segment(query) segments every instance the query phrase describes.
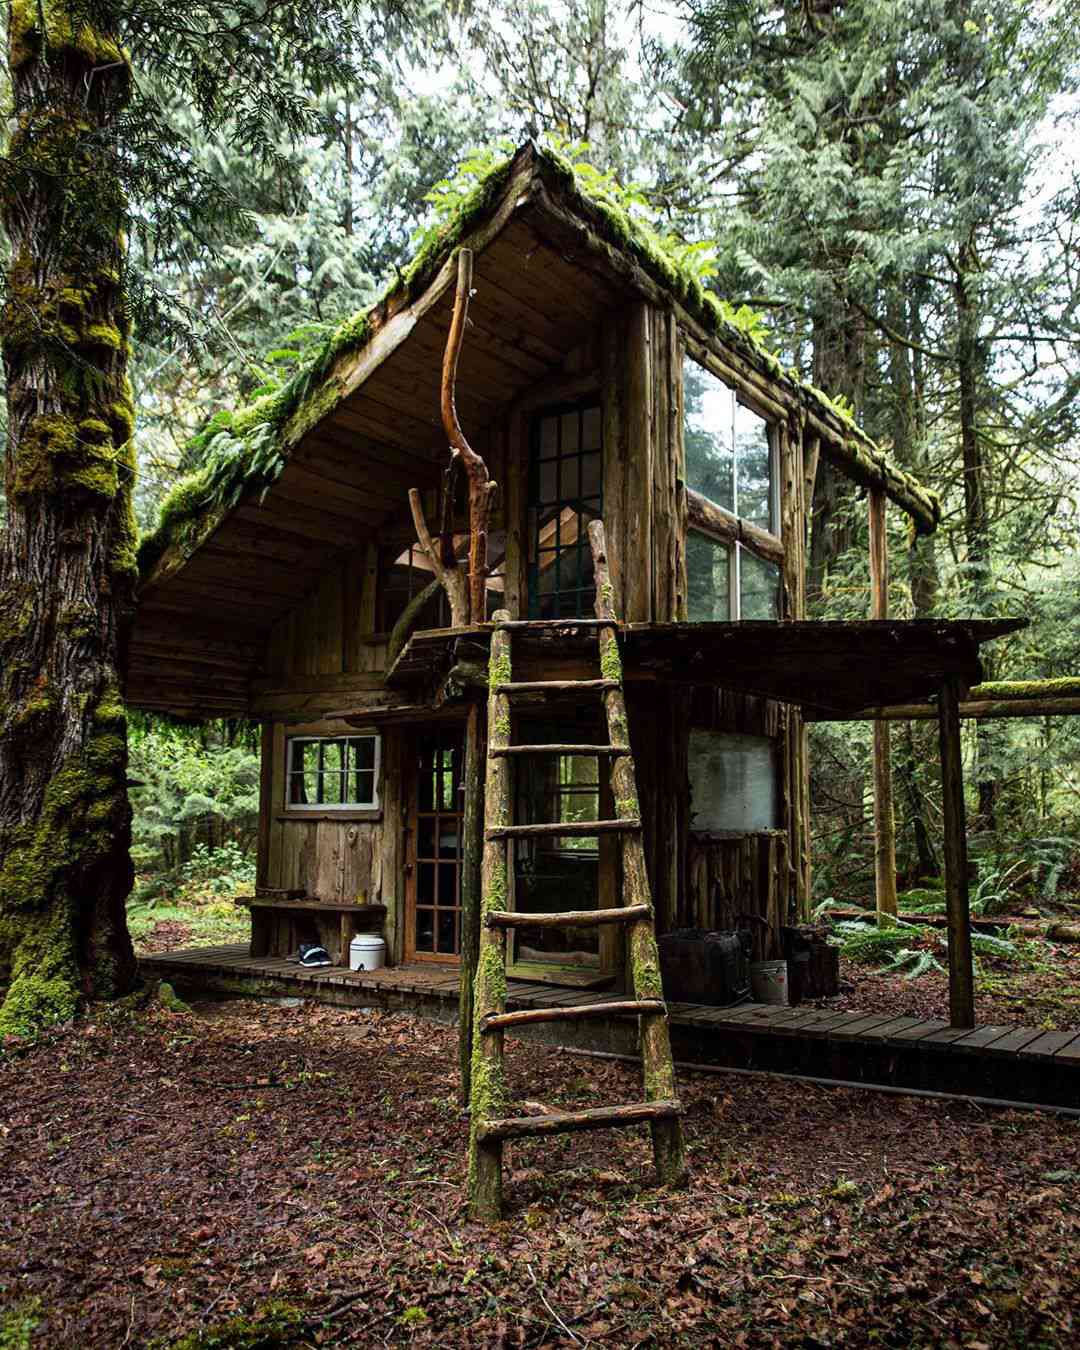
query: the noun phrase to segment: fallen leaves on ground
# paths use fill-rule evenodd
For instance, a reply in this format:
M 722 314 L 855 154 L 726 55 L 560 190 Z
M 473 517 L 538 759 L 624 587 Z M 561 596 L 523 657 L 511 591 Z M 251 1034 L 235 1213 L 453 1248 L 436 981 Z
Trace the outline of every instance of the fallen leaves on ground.
M 983 957 L 977 964 L 975 1010 L 978 1025 L 1030 1026 L 1051 1029 L 1080 1029 L 1080 945 L 1054 944 L 1038 939 L 1025 941 L 1017 958 L 1009 961 Z M 908 981 L 902 974 L 883 974 L 879 963 L 848 960 L 841 957 L 841 992 L 832 998 L 815 1001 L 814 1006 L 943 1020 L 949 1017 L 948 973 L 932 971 Z
M 0 1301 L 7 1310 L 38 1309 L 34 1345 L 91 1347 L 166 1346 L 203 1328 L 206 1346 L 212 1329 L 252 1316 L 266 1346 L 863 1346 L 1071 1346 L 1077 1342 L 1080 1130 L 1077 1120 L 723 1073 L 680 1076 L 692 1182 L 678 1194 L 650 1187 L 651 1156 L 646 1129 L 515 1143 L 507 1164 L 506 1219 L 490 1229 L 467 1220 L 464 1189 L 467 1124 L 455 1101 L 456 1031 L 406 1015 L 240 1002 L 204 1005 L 195 1015 L 105 1013 L 0 1060 L 6 1134 L 0 1134 Z M 508 1058 L 516 1097 L 577 1108 L 638 1098 L 637 1075 L 626 1065 L 512 1041 Z

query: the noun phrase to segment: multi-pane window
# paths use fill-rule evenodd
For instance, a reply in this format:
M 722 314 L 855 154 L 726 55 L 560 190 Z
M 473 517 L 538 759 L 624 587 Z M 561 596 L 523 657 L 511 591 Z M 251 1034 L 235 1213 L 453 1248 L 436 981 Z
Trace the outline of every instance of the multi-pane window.
M 391 632 L 397 620 L 411 601 L 436 579 L 430 562 L 419 545 L 414 543 L 399 552 L 392 550 L 384 554 L 381 565 L 382 630 Z M 436 586 L 424 605 L 415 625 L 418 630 L 449 626 L 450 617 L 449 607 L 445 592 L 441 586 Z
M 320 808 L 339 809 L 374 809 L 378 807 L 378 781 L 380 750 L 380 739 L 376 734 L 341 737 L 295 737 L 288 740 L 286 801 L 290 809 Z
M 451 618 L 448 600 L 443 586 L 432 586 L 435 576 L 431 563 L 418 544 L 414 543 L 399 552 L 395 549 L 384 550 L 380 565 L 382 606 L 382 631 L 391 632 L 398 619 L 412 600 L 430 586 L 432 591 L 411 626 L 414 631 L 450 626 Z M 491 531 L 488 535 L 488 575 L 486 583 L 487 618 L 505 603 L 504 565 L 505 551 L 505 531 Z M 456 534 L 454 538 L 454 552 L 460 559 L 467 553 L 469 540 L 468 534 Z
M 684 361 L 684 435 L 687 488 L 732 515 L 775 534 L 777 527 L 777 499 L 774 455 L 767 422 L 738 402 L 732 388 L 688 356 Z M 780 572 L 776 564 L 760 559 L 743 545 L 713 538 L 698 529 L 690 531 L 687 543 L 688 611 L 690 622 L 699 622 L 778 617 Z
M 530 464 L 529 616 L 533 618 L 587 617 L 593 613 L 595 590 L 592 556 L 587 533 L 589 521 L 602 517 L 602 416 L 598 403 L 547 410 L 534 418 L 531 431 Z
M 461 793 L 462 749 L 460 734 L 445 730 L 425 738 L 419 749 L 415 850 L 414 950 L 421 954 L 451 956 L 460 953 L 460 882 L 462 839 L 462 804 Z
M 731 618 L 731 589 L 732 551 L 730 546 L 697 531 L 688 531 L 686 547 L 688 618 L 691 623 L 726 622 Z

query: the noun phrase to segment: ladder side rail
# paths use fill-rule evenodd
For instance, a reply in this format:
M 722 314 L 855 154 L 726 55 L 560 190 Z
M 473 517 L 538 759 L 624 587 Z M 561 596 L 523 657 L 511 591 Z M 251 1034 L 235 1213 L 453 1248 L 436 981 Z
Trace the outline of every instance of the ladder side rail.
M 484 1121 L 504 1115 L 508 1101 L 502 1029 L 484 1032 L 485 1020 L 504 1012 L 506 991 L 506 929 L 487 923 L 487 913 L 509 909 L 508 841 L 487 837 L 484 842 L 481 876 L 481 930 L 475 983 L 470 1107 L 469 1192 L 472 1217 L 492 1221 L 501 1218 L 503 1144 L 501 1138 L 483 1136 Z M 510 680 L 511 668 L 511 635 L 497 627 L 492 634 L 489 664 L 488 732 L 489 742 L 485 784 L 485 821 L 498 827 L 510 823 L 510 761 L 492 752 L 507 746 L 510 739 L 510 706 L 508 697 L 497 688 Z M 493 616 L 497 623 L 510 617 L 504 609 Z
M 628 936 L 632 991 L 635 1000 L 663 1000 L 662 980 L 652 912 L 652 902 L 641 832 L 622 835 L 623 895 L 627 906 L 646 905 L 649 916 L 632 923 Z M 641 1017 L 641 1037 L 645 1099 L 652 1102 L 678 1099 L 666 1008 L 664 1012 Z M 615 628 L 604 627 L 598 633 L 601 675 L 617 684 L 602 695 L 611 743 L 631 746 L 622 679 L 622 667 Z M 650 1122 L 658 1181 L 665 1185 L 680 1185 L 687 1179 L 681 1123 L 677 1116 Z M 602 521 L 593 521 L 587 529 L 594 560 L 596 588 L 595 614 L 601 619 L 614 619 L 612 588 L 607 563 Z M 641 818 L 632 752 L 612 761 L 611 782 L 617 815 Z

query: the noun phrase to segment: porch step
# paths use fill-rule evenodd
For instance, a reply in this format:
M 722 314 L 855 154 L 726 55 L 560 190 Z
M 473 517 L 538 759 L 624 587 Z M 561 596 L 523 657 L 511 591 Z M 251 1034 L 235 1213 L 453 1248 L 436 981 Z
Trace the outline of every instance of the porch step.
M 538 1116 L 499 1118 L 478 1121 L 476 1125 L 476 1137 L 479 1142 L 552 1135 L 562 1133 L 615 1127 L 619 1128 L 659 1120 L 677 1119 L 683 1113 L 679 1101 L 666 1100 L 597 1108 L 578 1112 L 561 1112 Z
M 548 743 L 546 744 L 523 744 L 492 748 L 490 754 L 495 757 L 534 754 L 548 754 L 582 756 L 613 757 L 631 754 L 630 746 L 603 744 L 598 745 L 580 744 Z
M 663 1000 L 655 999 L 627 1000 L 599 1000 L 593 1003 L 581 1005 L 555 1006 L 521 1010 L 487 1016 L 480 1022 L 480 1031 L 487 1033 L 513 1026 L 558 1021 L 597 1018 L 626 1014 L 639 1016 L 656 1015 L 666 1015 L 666 1005 Z
M 615 908 L 580 911 L 567 911 L 536 913 L 527 913 L 520 911 L 489 911 L 485 917 L 485 925 L 490 928 L 537 927 L 582 927 L 612 923 L 629 923 L 652 919 L 652 906 L 640 904 Z
M 550 681 L 530 681 L 502 683 L 495 686 L 494 693 L 512 696 L 535 693 L 548 694 L 581 691 L 592 691 L 601 692 L 620 688 L 619 681 L 607 679 L 586 679 L 584 680 Z
M 636 817 L 592 821 L 550 822 L 530 824 L 508 824 L 491 828 L 484 833 L 488 841 L 510 838 L 547 836 L 588 836 L 615 833 L 633 833 L 641 830 L 641 819 Z

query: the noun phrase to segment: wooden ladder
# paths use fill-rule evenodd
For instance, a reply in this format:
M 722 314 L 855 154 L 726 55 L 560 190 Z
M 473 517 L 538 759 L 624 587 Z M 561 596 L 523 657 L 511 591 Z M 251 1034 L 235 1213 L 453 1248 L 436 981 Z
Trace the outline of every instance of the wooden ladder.
M 674 1186 L 686 1179 L 681 1124 L 642 837 L 634 763 L 630 747 L 620 659 L 601 524 L 593 521 L 589 531 L 596 567 L 596 619 L 559 621 L 559 627 L 594 627 L 598 636 L 600 678 L 591 680 L 513 682 L 511 660 L 512 633 L 530 627 L 528 621 L 511 621 L 507 610 L 495 613 L 489 664 L 489 715 L 479 957 L 475 982 L 469 1173 L 470 1204 L 473 1217 L 491 1220 L 501 1217 L 502 1157 L 504 1140 L 599 1128 L 650 1124 L 658 1182 Z M 508 1114 L 503 1041 L 505 1028 L 541 1021 L 573 1020 L 627 1013 L 640 1016 L 645 1101 L 581 1111 L 518 1117 Z M 627 927 L 633 997 L 625 1000 L 506 1013 L 506 935 L 512 927 L 585 927 L 600 924 L 622 924 Z M 508 909 L 509 845 L 513 839 L 540 836 L 594 835 L 618 832 L 622 842 L 624 905 L 620 908 L 524 914 Z M 518 755 L 590 755 L 608 760 L 616 820 L 515 825 L 511 820 L 509 762 Z M 608 732 L 608 744 L 510 744 L 510 703 L 514 696 L 545 693 L 599 694 L 604 703 Z

